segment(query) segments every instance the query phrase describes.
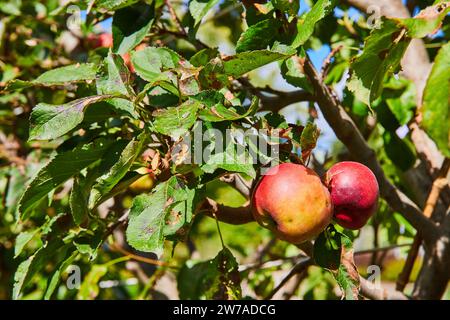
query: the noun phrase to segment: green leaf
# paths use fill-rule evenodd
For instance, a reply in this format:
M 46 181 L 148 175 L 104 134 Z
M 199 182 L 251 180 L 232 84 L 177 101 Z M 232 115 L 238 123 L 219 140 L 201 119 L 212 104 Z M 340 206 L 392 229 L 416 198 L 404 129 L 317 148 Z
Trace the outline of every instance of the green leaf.
M 19 202 L 19 210 L 24 220 L 29 212 L 38 201 L 47 196 L 49 192 L 56 188 L 84 168 L 100 159 L 111 144 L 111 142 L 101 139 L 99 139 L 90 144 L 81 146 L 73 150 L 64 153 L 58 154 L 45 166 L 41 169 L 28 186 L 22 196 Z
M 401 19 L 397 19 L 400 23 L 408 29 L 408 36 L 414 38 L 423 38 L 429 35 L 436 33 L 441 26 L 443 21 L 447 15 L 450 11 L 450 2 L 442 2 L 426 8 L 420 12 L 415 17 L 411 18 Z
M 331 225 L 318 236 L 314 243 L 314 259 L 316 264 L 324 268 L 334 270 L 338 269 L 340 264 L 341 254 L 342 249 L 341 246 L 341 234 L 335 229 L 333 225 Z
M 211 9 L 217 4 L 221 1 L 219 0 L 191 0 L 189 4 L 189 11 L 190 13 L 194 19 L 194 26 L 197 26 L 208 12 Z
M 99 8 L 101 8 L 106 9 L 111 11 L 126 7 L 138 2 L 140 0 L 97 0 L 96 2 L 95 0 L 95 5 Z
M 131 6 L 119 10 L 114 13 L 112 24 L 113 44 L 113 51 L 118 54 L 123 54 L 136 47 L 145 37 L 149 32 L 154 21 L 155 12 L 154 11 L 154 3 L 151 5 L 142 3 Z M 133 24 L 129 22 L 133 20 Z
M 237 172 L 246 174 L 254 179 L 257 176 L 253 164 L 254 159 L 247 149 L 246 146 L 234 141 L 235 140 L 227 130 L 224 140 L 222 142 L 226 144 L 223 148 L 219 141 L 211 139 L 211 143 L 207 148 L 211 148 L 211 156 L 207 157 L 206 154 L 204 159 L 205 163 L 201 167 L 202 170 L 207 173 L 212 173 L 217 169 L 223 169 L 229 172 Z M 216 150 L 217 147 L 220 150 Z
M 287 59 L 282 62 L 281 67 L 281 73 L 283 77 L 288 83 L 292 85 L 303 89 L 311 93 L 313 92 L 313 88 L 305 74 L 303 72 L 303 67 L 299 61 L 299 57 L 295 56 Z
M 74 82 L 91 80 L 95 80 L 96 77 L 97 67 L 95 64 L 89 63 L 84 64 L 76 64 L 57 68 L 46 72 L 40 75 L 39 77 L 32 81 L 32 84 L 45 85 L 62 85 L 70 82 Z
M 421 110 L 422 116 L 422 120 L 421 125 L 435 142 L 440 150 L 446 157 L 450 157 L 450 139 L 449 135 L 450 129 L 450 114 L 449 110 L 450 100 L 450 44 L 446 43 L 439 51 L 436 57 L 424 91 L 423 101 Z
M 370 106 L 372 102 L 378 98 L 382 92 L 383 88 L 383 82 L 386 76 L 395 72 L 399 66 L 402 58 L 409 44 L 411 39 L 407 37 L 405 32 L 394 21 L 385 19 L 380 29 L 375 29 L 366 40 L 363 52 L 355 59 L 351 65 L 352 75 L 348 85 L 349 90 L 353 92 L 358 99 Z
M 134 94 L 133 90 L 130 85 L 130 73 L 123 60 L 121 56 L 110 52 L 104 61 L 100 77 L 98 77 L 96 83 L 97 89 L 97 93 L 100 95 L 110 94 L 124 96 L 133 96 Z
M 16 238 L 15 241 L 14 254 L 14 258 L 17 258 L 23 250 L 27 243 L 29 243 L 39 231 L 39 229 L 33 229 L 35 230 L 21 232 Z
M 304 128 L 301 134 L 300 139 L 300 144 L 302 156 L 303 161 L 306 162 L 306 161 L 314 148 L 315 148 L 320 134 L 320 130 L 314 123 L 310 122 L 308 122 Z
M 142 152 L 149 140 L 148 134 L 143 133 L 135 140 L 130 141 L 123 150 L 118 159 L 110 169 L 109 171 L 97 179 L 97 183 L 93 187 L 89 201 L 90 201 L 89 207 L 91 208 L 96 206 L 102 198 L 106 194 L 113 189 L 116 184 L 121 180 L 130 169 L 133 163 Z
M 51 297 L 56 288 L 59 283 L 60 282 L 62 273 L 69 267 L 78 255 L 78 251 L 74 251 L 71 255 L 60 263 L 56 270 L 53 274 L 51 278 L 49 278 L 46 291 L 44 297 L 45 301 L 51 299 Z
M 151 83 L 158 81 L 170 81 L 169 75 L 161 72 L 164 71 L 177 68 L 182 59 L 178 54 L 167 48 L 147 47 L 139 51 L 133 51 L 131 59 L 136 73 L 143 79 Z
M 205 65 L 211 60 L 219 56 L 219 52 L 217 48 L 206 48 L 199 51 L 191 57 L 189 61 L 192 65 L 196 67 L 200 67 Z
M 5 90 L 8 91 L 13 91 L 33 86 L 35 85 L 40 86 L 47 86 L 62 85 L 74 82 L 87 81 L 91 81 L 96 79 L 97 66 L 91 63 L 87 63 L 81 64 L 79 63 L 72 65 L 56 68 L 48 71 L 42 74 L 36 79 L 31 81 L 27 81 L 16 79 L 11 80 L 7 82 Z
M 158 255 L 162 254 L 164 242 L 165 238 L 176 234 L 183 226 L 191 221 L 192 217 L 194 191 L 184 186 L 183 182 L 173 175 L 170 179 L 157 185 L 151 194 L 142 194 L 134 198 L 132 206 L 130 210 L 129 222 L 126 233 L 128 244 L 138 250 L 146 252 L 153 252 Z
M 228 248 L 223 248 L 214 259 L 194 264 L 192 261 L 188 261 L 180 271 L 177 278 L 178 282 L 178 288 L 181 299 L 209 299 L 232 300 L 241 299 L 242 294 L 240 284 L 240 277 L 238 269 L 238 265 L 236 260 Z
M 49 140 L 57 138 L 67 133 L 78 125 L 83 121 L 86 108 L 91 104 L 106 100 L 112 97 L 111 95 L 98 95 L 96 96 L 90 96 L 78 99 L 62 105 L 52 105 L 44 103 L 38 104 L 32 111 L 30 118 L 30 127 L 29 140 Z
M 297 48 L 302 45 L 310 38 L 314 31 L 315 25 L 321 20 L 333 11 L 337 1 L 333 0 L 318 0 L 311 9 L 304 17 L 303 19 L 299 21 L 297 26 L 298 32 L 291 45 L 293 48 Z
M 165 109 L 161 109 L 153 112 L 154 119 L 154 124 L 156 131 L 166 135 L 170 135 L 174 137 L 179 137 L 186 133 L 187 130 L 190 129 L 195 122 L 197 118 L 197 111 L 200 107 L 200 103 L 194 100 L 190 99 L 185 102 L 179 106 L 175 107 L 170 107 Z
M 47 243 L 26 260 L 23 261 L 18 267 L 14 275 L 14 284 L 12 298 L 18 300 L 22 291 L 28 284 L 35 274 L 41 270 L 47 265 L 54 255 L 58 254 L 57 253 L 65 251 L 69 245 L 64 243 L 59 240 L 55 240 L 50 243 Z
M 233 77 L 238 78 L 248 72 L 270 63 L 279 60 L 288 58 L 291 54 L 268 50 L 254 50 L 256 51 L 245 52 L 239 53 L 233 56 L 229 56 L 223 59 L 223 65 L 225 74 Z
M 191 97 L 191 99 L 201 102 L 204 108 L 199 111 L 199 118 L 205 121 L 213 122 L 228 121 L 232 121 L 244 118 L 251 115 L 255 114 L 259 106 L 259 99 L 255 96 L 253 97 L 250 105 L 247 109 L 241 108 L 238 109 L 234 107 L 226 100 L 222 93 L 212 90 L 206 90 L 196 95 Z
M 300 1 L 298 0 L 272 0 L 271 2 L 275 8 L 283 12 L 287 13 L 291 16 L 295 16 L 297 15 L 300 8 Z
M 267 19 L 259 22 L 251 26 L 245 31 L 241 35 L 236 45 L 236 52 L 238 53 L 246 51 L 256 50 L 261 49 L 265 49 L 272 44 L 274 40 L 278 33 L 278 29 L 282 26 L 281 20 L 271 19 Z
M 82 175 L 78 175 L 74 177 L 72 189 L 70 193 L 69 200 L 69 204 L 72 216 L 75 224 L 79 225 L 84 222 L 84 221 L 88 216 L 89 211 L 88 206 L 88 195 L 85 188 L 84 183 L 84 179 Z
M 77 295 L 77 299 L 82 300 L 93 300 L 98 296 L 99 292 L 99 288 L 98 283 L 102 277 L 106 275 L 108 269 L 107 265 L 93 265 L 89 272 L 85 277 L 81 285 Z
M 399 125 L 404 125 L 408 123 L 413 117 L 416 106 L 416 90 L 415 86 L 413 82 L 405 79 L 400 78 L 400 79 L 391 78 L 389 82 L 384 85 L 384 89 L 383 93 L 382 98 L 386 103 L 387 106 L 398 121 Z M 381 107 L 386 107 L 383 103 Z

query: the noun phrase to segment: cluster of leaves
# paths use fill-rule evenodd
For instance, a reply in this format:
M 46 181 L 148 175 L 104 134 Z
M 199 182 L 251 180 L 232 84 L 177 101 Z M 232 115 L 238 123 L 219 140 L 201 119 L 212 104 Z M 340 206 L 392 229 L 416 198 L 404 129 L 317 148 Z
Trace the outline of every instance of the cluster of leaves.
M 258 150 L 251 140 L 228 139 L 221 152 L 200 163 L 183 163 L 187 150 L 176 148 L 186 139 L 214 128 L 224 134 L 252 128 L 267 130 L 271 144 L 280 144 L 280 161 L 307 161 L 319 138 L 319 129 L 311 121 L 302 126 L 288 123 L 282 115 L 258 113 L 260 102 L 252 85 L 243 76 L 275 61 L 283 78 L 290 84 L 313 94 L 313 89 L 302 69 L 302 61 L 318 43 L 344 47 L 336 56 L 324 83 L 331 86 L 340 82 L 349 68 L 351 75 L 343 100 L 363 128 L 372 107 L 380 122 L 370 138 L 385 158 L 385 168 L 392 171 L 393 178 L 413 165 L 416 155 L 408 139 L 400 139 L 394 132 L 411 119 L 415 110 L 414 89 L 410 82 L 396 76 L 401 59 L 411 39 L 425 37 L 438 29 L 450 6 L 444 1 L 435 15 L 408 19 L 384 19 L 380 28 L 371 32 L 363 22 L 354 22 L 333 15 L 337 0 L 318 0 L 299 17 L 299 1 L 274 0 L 263 3 L 225 1 L 219 7 L 229 6 L 230 19 L 217 19 L 214 23 L 228 28 L 235 54 L 227 55 L 201 41 L 202 23 L 220 2 L 191 0 L 181 20 L 176 20 L 164 1 L 73 1 L 61 7 L 56 0 L 41 2 L 9 1 L 2 9 L 1 30 L 8 46 L 1 46 L 2 89 L 1 126 L 6 141 L 19 144 L 16 157 L 7 150 L 0 156 L 8 166 L 0 168 L 0 189 L 5 190 L 2 224 L 10 229 L 7 241 L 14 243 L 13 256 L 26 258 L 6 270 L 15 269 L 13 298 L 20 298 L 34 284 L 40 297 L 74 297 L 60 282 L 67 268 L 75 263 L 83 266 L 86 275 L 76 297 L 93 299 L 99 295 L 98 281 L 111 269 L 122 276 L 130 272 L 118 267 L 110 235 L 122 225 L 121 215 L 127 214 L 126 241 L 131 250 L 156 254 L 158 258 L 174 255 L 176 244 L 195 237 L 205 197 L 211 197 L 211 186 L 225 175 L 238 174 L 246 180 L 256 179 L 260 170 L 271 161 L 270 157 L 256 163 L 245 163 L 233 153 L 238 148 L 247 155 Z M 178 289 L 182 298 L 241 298 L 238 263 L 230 250 L 224 246 L 214 259 L 203 261 L 186 260 L 178 274 Z M 448 86 L 437 85 L 448 81 L 449 46 L 445 44 L 439 51 L 422 101 L 423 124 L 445 155 L 449 155 L 448 122 L 435 120 L 448 112 Z M 318 265 L 331 270 L 347 297 L 356 298 L 359 278 L 353 263 L 351 238 L 330 226 L 315 242 L 315 260 Z M 112 17 L 112 48 L 93 48 L 88 39 L 96 24 Z M 87 12 L 86 20 L 74 35 L 66 29 L 67 9 L 74 4 Z M 130 192 L 131 186 L 144 176 L 151 176 L 156 187 L 136 196 Z M 350 51 L 364 40 L 363 49 L 356 57 Z M 224 188 L 235 198 L 242 196 L 227 184 Z M 46 274 L 40 284 L 33 280 L 40 273 Z M 68 51 L 66 37 L 77 44 Z M 338 31 L 331 35 L 329 23 Z M 202 149 L 212 147 L 203 141 Z M 27 164 L 19 162 L 23 155 Z

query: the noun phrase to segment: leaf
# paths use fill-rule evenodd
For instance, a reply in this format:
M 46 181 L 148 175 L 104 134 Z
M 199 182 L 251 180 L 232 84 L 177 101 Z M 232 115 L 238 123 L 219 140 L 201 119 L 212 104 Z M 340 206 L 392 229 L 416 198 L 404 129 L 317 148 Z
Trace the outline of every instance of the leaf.
M 42 74 L 39 77 L 32 81 L 32 84 L 47 85 L 62 85 L 71 82 L 94 80 L 96 79 L 97 66 L 91 63 L 79 64 L 80 63 L 72 65 L 66 66 L 53 69 Z
M 154 3 L 151 5 L 141 3 L 118 10 L 114 14 L 112 23 L 113 45 L 113 51 L 118 54 L 124 54 L 138 45 L 145 37 L 149 32 L 154 21 L 155 12 L 154 11 Z M 129 22 L 133 20 L 133 24 Z
M 81 285 L 77 295 L 77 299 L 82 300 L 93 300 L 98 296 L 99 292 L 99 288 L 98 283 L 102 277 L 106 275 L 108 269 L 107 265 L 93 265 L 89 272 L 85 277 Z
M 333 0 L 318 0 L 311 9 L 305 16 L 304 19 L 300 20 L 297 26 L 298 32 L 291 45 L 293 48 L 297 48 L 302 45 L 310 38 L 314 31 L 315 25 L 321 20 L 333 11 L 337 1 Z
M 47 243 L 26 260 L 20 263 L 14 275 L 14 284 L 12 298 L 15 300 L 19 298 L 22 291 L 28 284 L 35 274 L 44 268 L 49 262 L 54 255 L 67 249 L 68 245 L 59 240 L 55 240 L 50 243 Z
M 44 297 L 45 300 L 49 300 L 53 294 L 55 290 L 61 279 L 61 276 L 64 271 L 69 267 L 78 255 L 78 251 L 74 251 L 71 255 L 61 262 L 54 273 L 53 274 L 51 278 L 49 278 L 46 291 Z
M 194 26 L 197 26 L 208 12 L 211 9 L 217 4 L 221 1 L 217 0 L 191 0 L 189 4 L 189 11 L 192 16 L 194 19 Z
M 113 189 L 116 184 L 121 180 L 130 169 L 135 160 L 142 152 L 149 140 L 149 136 L 145 133 L 140 134 L 136 140 L 134 139 L 128 143 L 121 153 L 119 158 L 109 170 L 99 178 L 94 186 L 89 199 L 90 203 L 89 207 L 92 208 L 96 206 L 102 198 L 106 194 Z
M 252 178 L 256 178 L 256 172 L 253 165 L 253 158 L 245 146 L 239 143 L 235 142 L 233 137 L 231 137 L 228 131 L 227 135 L 222 143 L 226 143 L 224 150 L 220 142 L 212 140 L 209 148 L 213 149 L 210 156 L 204 154 L 204 159 L 205 163 L 201 167 L 202 171 L 208 173 L 212 173 L 217 169 L 221 168 L 229 172 L 237 172 L 246 174 Z
M 101 75 L 97 78 L 96 83 L 97 89 L 97 93 L 101 95 L 110 94 L 122 96 L 133 96 L 134 94 L 133 90 L 130 85 L 130 73 L 123 60 L 121 56 L 110 52 L 104 61 L 103 65 L 101 69 Z
M 291 16 L 296 16 L 300 8 L 300 1 L 298 0 L 272 0 L 271 2 L 275 8 L 283 12 L 287 13 Z
M 14 258 L 17 258 L 23 250 L 27 243 L 32 240 L 37 233 L 38 233 L 39 229 L 33 229 L 35 230 L 21 232 L 16 238 L 15 241 L 14 254 Z
M 320 130 L 314 123 L 308 122 L 304 128 L 301 134 L 300 139 L 300 144 L 302 156 L 303 161 L 306 162 L 306 161 L 314 148 L 315 148 L 320 134 Z
M 95 5 L 100 8 L 106 9 L 111 11 L 126 7 L 138 2 L 140 0 L 97 0 L 96 2 L 95 0 Z
M 327 269 L 336 270 L 340 266 L 341 254 L 342 249 L 341 246 L 341 234 L 337 232 L 333 225 L 329 225 L 317 238 L 314 243 L 314 252 L 313 256 L 316 264 L 322 267 Z
M 422 117 L 421 125 L 435 142 L 440 150 L 446 157 L 450 157 L 450 139 L 449 135 L 450 129 L 450 115 L 449 111 L 450 99 L 450 45 L 448 42 L 439 50 L 424 90 L 423 100 L 421 109 Z
M 69 200 L 69 204 L 72 216 L 74 221 L 76 225 L 80 225 L 87 218 L 89 213 L 88 204 L 88 196 L 84 187 L 84 179 L 82 175 L 78 175 L 74 177 L 72 189 L 70 193 Z
M 46 86 L 63 85 L 68 83 L 84 81 L 91 81 L 96 79 L 97 66 L 91 63 L 87 63 L 81 64 L 79 63 L 72 65 L 56 68 L 48 71 L 42 74 L 36 79 L 31 81 L 27 81 L 16 79 L 11 80 L 7 82 L 6 86 L 5 91 L 13 91 L 29 87 L 36 85 L 41 86 Z
M 200 67 L 205 65 L 211 60 L 219 56 L 219 52 L 217 48 L 206 48 L 199 51 L 192 56 L 189 61 L 192 65 L 196 67 Z
M 400 23 L 408 29 L 408 36 L 414 38 L 423 38 L 428 35 L 436 33 L 442 24 L 443 21 L 447 15 L 450 11 L 450 2 L 442 2 L 426 8 L 420 12 L 415 17 L 411 18 L 401 19 L 397 19 Z
M 287 58 L 292 55 L 291 54 L 268 50 L 254 50 L 256 51 L 245 52 L 239 53 L 233 56 L 229 56 L 223 59 L 224 73 L 235 78 L 239 78 L 246 73 L 253 70 L 272 62 Z
M 252 99 L 250 106 L 246 110 L 243 108 L 238 108 L 232 107 L 230 103 L 226 100 L 222 93 L 212 90 L 207 90 L 202 92 L 197 95 L 191 97 L 191 99 L 201 102 L 204 108 L 199 111 L 199 118 L 205 121 L 213 122 L 228 121 L 232 121 L 244 118 L 251 115 L 254 115 L 259 107 L 259 100 L 255 95 Z
M 281 67 L 281 73 L 283 77 L 288 83 L 292 85 L 303 89 L 313 94 L 313 88 L 303 71 L 303 67 L 300 62 L 301 57 L 295 56 L 287 59 L 282 62 Z
M 154 125 L 157 132 L 175 137 L 179 137 L 186 133 L 186 131 L 190 129 L 197 119 L 197 111 L 200 107 L 199 102 L 190 99 L 185 102 L 179 106 L 175 107 L 170 107 L 165 109 L 161 109 L 153 112 L 154 119 Z
M 81 146 L 73 150 L 64 153 L 58 154 L 45 166 L 41 169 L 28 186 L 22 196 L 19 202 L 19 212 L 21 212 L 22 219 L 26 218 L 28 213 L 38 201 L 47 196 L 49 192 L 56 188 L 84 168 L 100 159 L 111 144 L 111 142 L 103 139 L 99 139 L 90 144 Z
M 359 281 L 359 274 L 355 264 L 353 256 L 354 252 L 352 247 L 352 243 L 350 239 L 344 235 L 342 235 L 341 240 L 342 245 L 341 262 L 337 271 L 332 272 L 338 284 L 341 288 L 345 299 L 350 300 L 358 300 L 360 282 Z
M 278 29 L 282 26 L 281 20 L 271 19 L 267 19 L 259 22 L 251 26 L 245 31 L 241 35 L 236 45 L 236 52 L 238 53 L 246 51 L 256 50 L 261 49 L 265 49 L 272 44 L 274 40 L 278 33 Z
M 232 300 L 241 299 L 242 294 L 240 284 L 240 277 L 238 269 L 238 265 L 236 260 L 228 248 L 223 248 L 214 259 L 194 264 L 189 260 L 180 271 L 177 278 L 178 282 L 178 288 L 181 299 L 202 299 L 211 300 L 209 299 Z
M 404 125 L 408 123 L 413 117 L 416 106 L 416 89 L 414 83 L 408 80 L 401 78 L 399 79 L 391 78 L 389 82 L 384 85 L 384 89 L 382 99 L 386 102 L 385 106 L 382 102 L 382 107 L 388 107 L 397 120 L 400 125 Z
M 176 234 L 185 224 L 190 222 L 192 218 L 192 204 L 194 192 L 183 185 L 182 181 L 173 175 L 170 179 L 157 185 L 151 194 L 142 194 L 134 198 L 132 206 L 130 210 L 129 223 L 126 231 L 127 241 L 129 245 L 138 250 L 146 252 L 153 252 L 158 255 L 162 253 L 165 238 Z
M 411 39 L 406 36 L 405 30 L 400 28 L 396 23 L 391 20 L 383 19 L 383 23 L 380 29 L 375 29 L 366 40 L 363 52 L 351 64 L 352 75 L 348 85 L 349 90 L 353 92 L 358 99 L 370 106 L 372 102 L 378 98 L 382 92 L 383 88 L 383 82 L 386 76 L 396 71 L 400 64 L 400 61 L 404 54 L 409 44 Z
M 147 47 L 142 50 L 132 52 L 131 59 L 136 73 L 143 79 L 151 83 L 158 81 L 171 81 L 168 75 L 161 72 L 171 69 L 177 68 L 182 59 L 177 53 L 167 48 Z
M 52 105 L 44 103 L 38 104 L 32 111 L 30 118 L 30 127 L 29 140 L 48 140 L 55 139 L 67 133 L 78 125 L 83 121 L 85 109 L 91 104 L 106 100 L 112 97 L 111 95 L 98 95 L 96 96 L 90 96 L 78 99 L 62 105 Z

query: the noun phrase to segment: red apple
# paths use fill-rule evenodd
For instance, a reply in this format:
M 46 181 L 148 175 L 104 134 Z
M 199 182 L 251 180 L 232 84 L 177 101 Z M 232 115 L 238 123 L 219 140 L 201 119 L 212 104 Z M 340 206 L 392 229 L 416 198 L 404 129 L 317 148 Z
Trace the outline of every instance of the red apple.
M 304 166 L 291 163 L 284 163 L 270 169 L 258 184 L 252 198 L 252 210 L 255 220 L 263 226 L 273 231 L 278 238 L 296 244 L 312 239 L 325 229 L 332 219 L 332 206 L 329 192 L 322 183 L 318 175 L 312 170 Z
M 369 219 L 377 209 L 377 205 L 379 194 L 379 187 L 375 176 L 371 170 L 364 165 L 357 162 L 345 161 L 336 164 L 329 169 L 326 174 L 325 181 L 330 191 L 332 202 L 334 206 L 334 218 L 339 225 L 349 229 L 358 229 L 365 225 Z
M 100 47 L 104 48 L 108 48 L 112 47 L 113 43 L 113 38 L 111 34 L 109 33 L 102 33 L 100 34 L 90 34 L 87 39 L 90 46 L 95 49 Z

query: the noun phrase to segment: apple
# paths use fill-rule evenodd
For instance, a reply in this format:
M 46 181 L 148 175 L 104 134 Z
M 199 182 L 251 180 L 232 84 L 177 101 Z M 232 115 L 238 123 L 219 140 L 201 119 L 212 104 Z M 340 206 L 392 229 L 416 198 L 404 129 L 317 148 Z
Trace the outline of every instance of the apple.
M 349 161 L 345 161 L 336 164 L 329 169 L 326 173 L 325 182 L 330 192 L 333 205 L 334 205 L 334 218 L 337 223 L 345 228 L 357 230 L 364 226 L 376 210 L 379 196 L 379 187 L 375 176 L 371 170 L 361 163 Z
M 149 168 L 148 168 L 142 167 L 144 168 L 140 168 L 136 171 L 141 174 L 143 175 L 140 177 L 135 181 L 129 185 L 129 189 L 134 193 L 141 193 L 148 192 L 153 188 L 155 181 L 156 178 L 154 172 Z
M 312 170 L 302 165 L 290 163 L 283 163 L 270 169 L 263 177 L 258 184 L 252 196 L 252 212 L 256 221 L 263 226 L 273 231 L 278 238 L 296 244 L 312 239 L 322 232 L 331 222 L 333 215 L 330 195 L 327 189 L 322 183 L 318 175 Z
M 113 39 L 112 34 L 108 33 L 104 32 L 106 33 L 96 34 L 90 34 L 87 39 L 90 46 L 95 49 L 98 48 L 109 48 L 113 46 Z

